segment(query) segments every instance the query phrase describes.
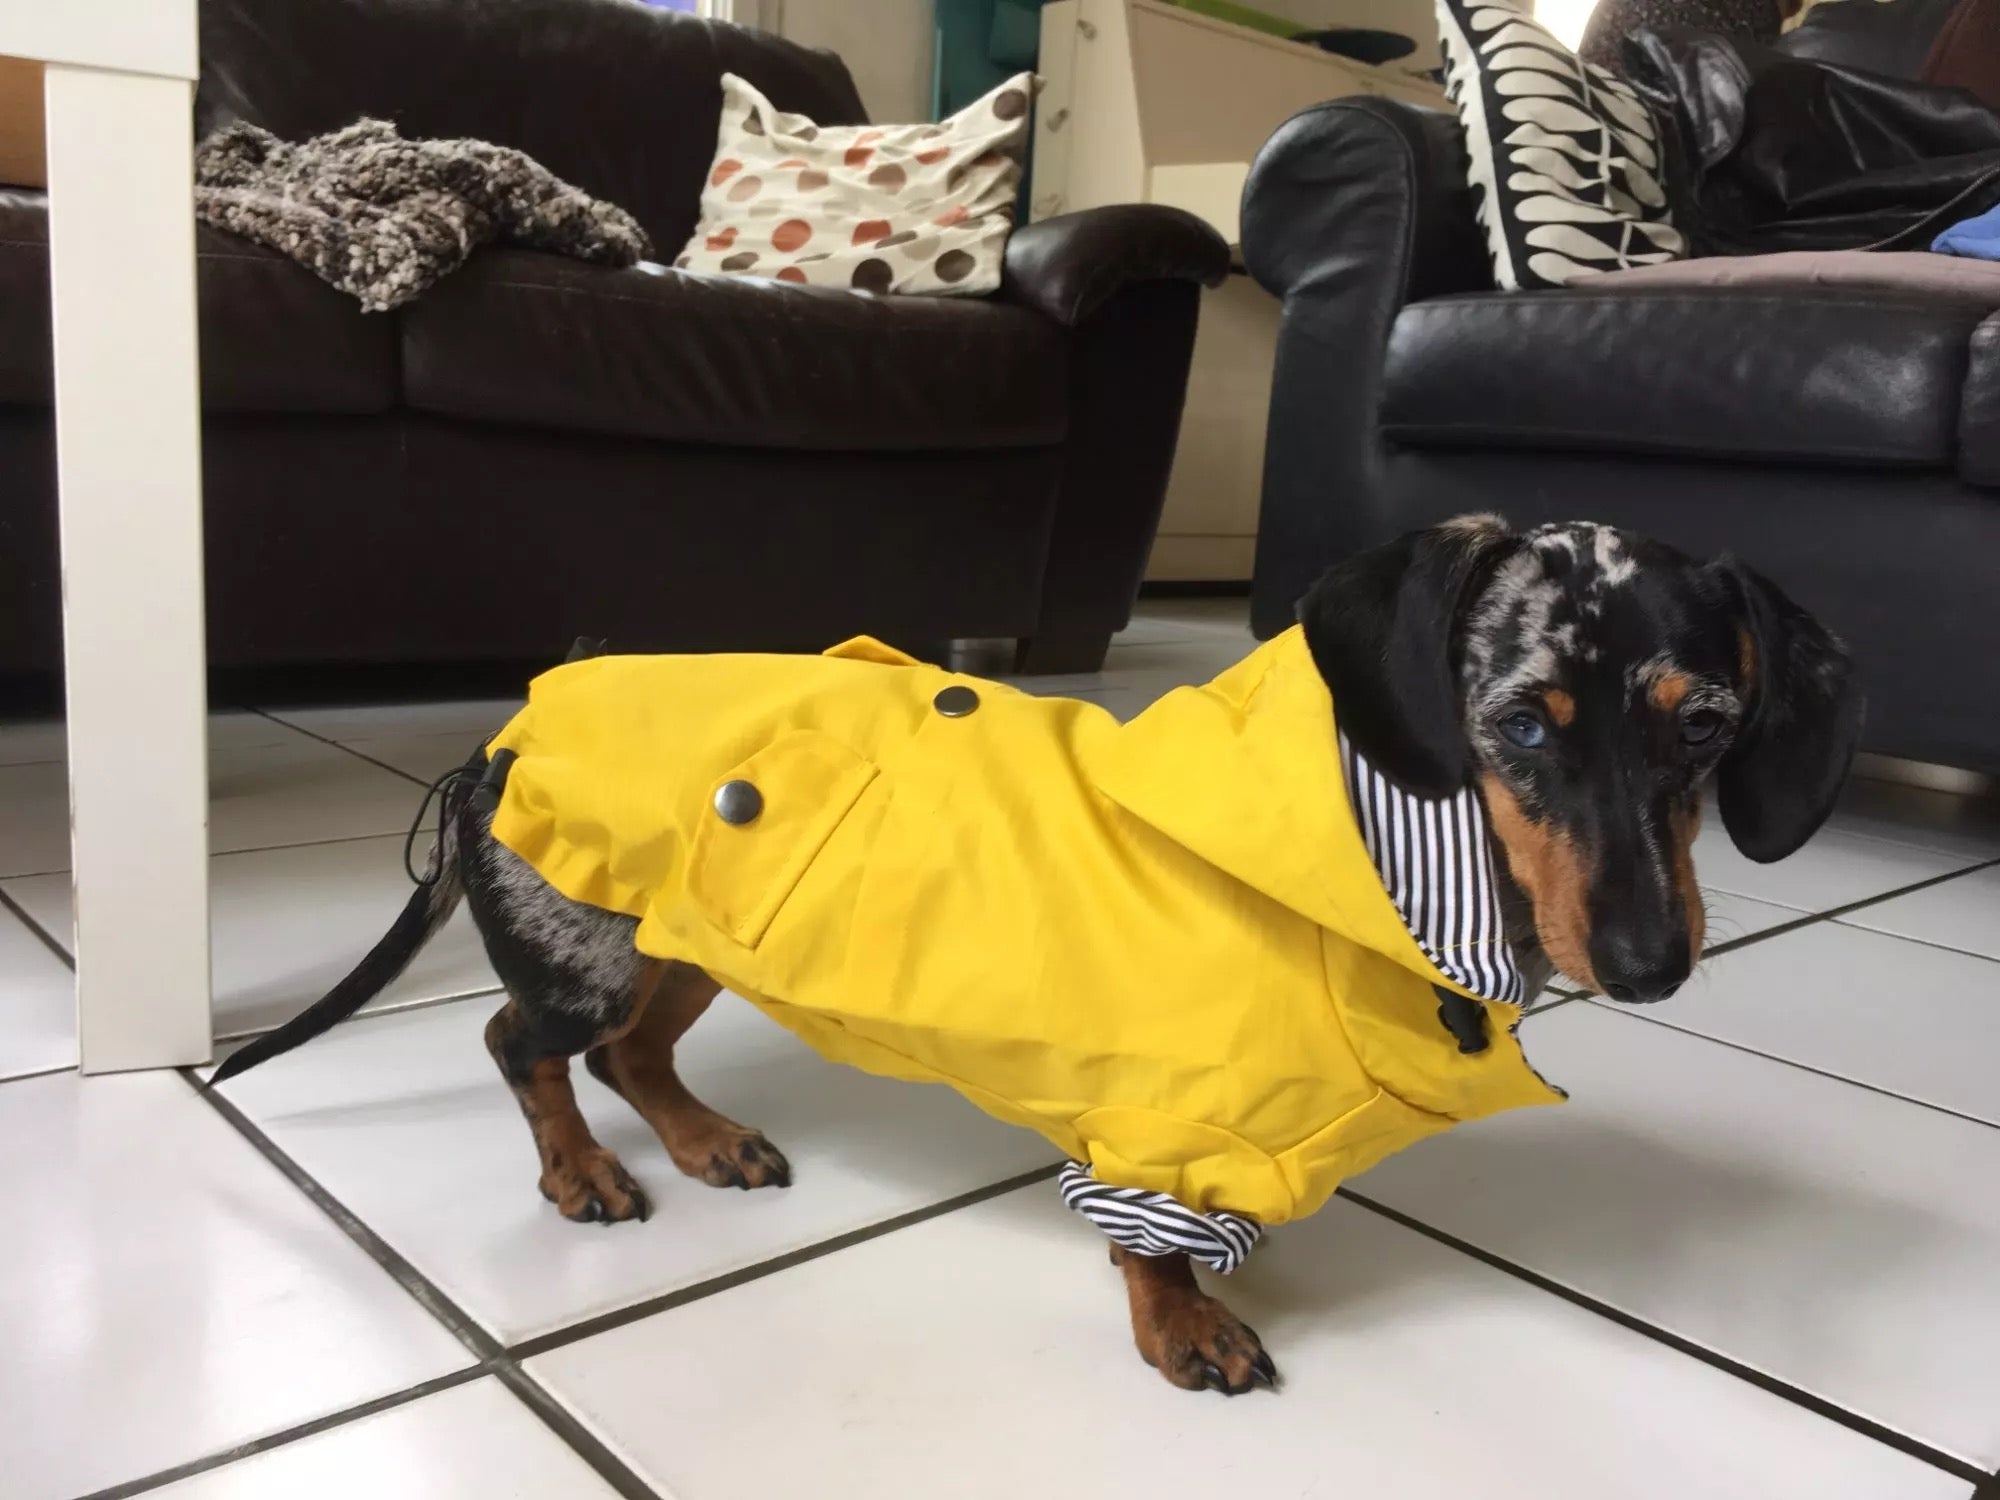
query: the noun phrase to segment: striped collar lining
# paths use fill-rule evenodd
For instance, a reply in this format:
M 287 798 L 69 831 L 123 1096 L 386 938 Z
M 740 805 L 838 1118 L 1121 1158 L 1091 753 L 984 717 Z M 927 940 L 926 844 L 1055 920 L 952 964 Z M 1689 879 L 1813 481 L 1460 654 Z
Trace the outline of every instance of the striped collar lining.
M 1402 790 L 1373 768 L 1342 733 L 1339 744 L 1346 784 L 1362 839 L 1385 889 L 1420 949 L 1447 979 L 1480 997 L 1519 1004 L 1524 998 L 1524 980 L 1505 937 L 1500 895 L 1485 811 L 1476 791 L 1471 786 L 1446 799 L 1426 799 Z
M 1471 787 L 1446 799 L 1424 799 L 1400 790 L 1369 765 L 1343 734 L 1339 737 L 1343 771 L 1362 839 L 1386 891 L 1421 950 L 1445 977 L 1483 998 L 1521 1003 L 1525 984 L 1504 936 L 1499 891 L 1484 809 Z M 1183 1253 L 1225 1275 L 1244 1261 L 1262 1233 L 1255 1221 L 1229 1212 L 1201 1213 L 1162 1193 L 1100 1183 L 1087 1164 L 1071 1162 L 1059 1174 L 1059 1189 L 1066 1205 L 1093 1223 L 1115 1243 L 1143 1256 Z

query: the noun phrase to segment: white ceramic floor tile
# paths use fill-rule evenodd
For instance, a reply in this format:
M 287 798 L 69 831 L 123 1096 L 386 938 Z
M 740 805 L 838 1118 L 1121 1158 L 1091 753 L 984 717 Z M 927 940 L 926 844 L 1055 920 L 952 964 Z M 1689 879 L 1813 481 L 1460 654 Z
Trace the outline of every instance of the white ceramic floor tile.
M 176 1076 L 162 1073 L 83 1079 L 68 1073 L 0 1084 L 0 1200 L 10 1205 L 0 1258 L 0 1466 L 7 1495 L 23 1500 L 57 1500 L 182 1463 L 467 1365 L 466 1351 Z
M 70 970 L 45 946 L 41 939 L 9 911 L 0 908 L 0 1080 L 76 1064 L 77 1046 L 74 979 Z
M 2000 963 L 1823 921 L 1716 958 L 1673 1000 L 1637 1013 L 1670 1026 L 1733 1043 L 2000 1125 L 2000 1078 L 1993 1061 L 2000 1053 Z
M 0 766 L 64 760 L 66 756 L 65 726 L 61 718 L 0 722 Z M 207 730 L 211 747 L 240 749 L 281 744 L 300 738 L 296 732 L 261 714 L 234 710 L 211 714 Z
M 1847 924 L 2000 959 L 2000 869 L 1977 871 L 1906 896 L 1856 911 L 1839 920 Z
M 1804 848 L 1786 860 L 1767 865 L 1756 864 L 1735 851 L 1718 815 L 1705 819 L 1694 849 L 1696 871 L 1702 886 L 1811 912 L 1823 911 L 1976 864 L 1978 856 L 1933 850 L 1866 837 L 1834 827 L 1823 828 Z
M 1711 948 L 1799 920 L 1809 914 L 1799 910 L 1718 890 L 1705 890 L 1703 894 L 1707 908 L 1708 922 L 1706 945 Z
M 1128 674 L 1155 674 L 1181 682 L 1204 682 L 1233 666 L 1255 649 L 1258 643 L 1245 630 L 1240 636 L 1220 635 L 1162 643 L 1114 643 L 1107 656 L 1105 674 L 1114 678 Z
M 679 1175 L 643 1121 L 578 1065 L 572 1070 L 580 1103 L 600 1140 L 617 1152 L 655 1200 L 651 1222 L 602 1227 L 567 1222 L 539 1197 L 530 1136 L 483 1046 L 482 1029 L 497 1002 L 483 999 L 357 1021 L 226 1085 L 225 1090 L 281 1147 L 497 1335 L 510 1342 L 789 1252 L 1050 1163 L 1054 1154 L 1038 1136 L 992 1121 L 944 1089 L 883 1081 L 825 1063 L 745 1003 L 723 996 L 677 1049 L 683 1075 L 694 1091 L 719 1111 L 764 1129 L 794 1164 L 795 1186 L 782 1190 L 718 1190 Z
M 317 999 L 350 970 L 388 930 L 413 891 L 403 867 L 403 837 L 392 836 L 215 856 L 210 863 L 213 1000 L 217 1036 L 226 1038 L 275 1026 Z M 468 914 L 463 909 L 369 1008 L 386 1009 L 495 989 L 498 985 Z M 7 882 L 5 890 L 46 929 L 66 944 L 71 941 L 73 907 L 70 876 L 61 874 Z
M 506 723 L 518 710 L 523 699 L 483 699 L 459 701 L 271 709 L 272 716 L 323 738 L 342 742 L 398 736 L 456 735 L 470 744 Z
M 762 1500 L 776 1496 L 949 1496 L 964 1500 L 1163 1494 L 1360 1496 L 1375 1500 L 1617 1496 L 1621 1500 L 1918 1500 L 1960 1500 L 1970 1486 L 1344 1202 L 1273 1237 L 1227 1285 L 1227 1300 L 1269 1341 L 1286 1387 L 1233 1400 L 1172 1389 L 1135 1356 L 1119 1277 L 1106 1265 L 1102 1240 L 1040 1186 L 966 1209 L 533 1359 L 527 1367 L 658 1488 L 680 1500 Z M 744 1442 L 745 1406 L 781 1415 L 782 1441 Z
M 504 715 L 471 732 L 461 730 L 438 733 L 398 733 L 354 738 L 343 742 L 352 751 L 429 784 L 445 773 L 465 763 L 482 738 L 497 733 L 508 721 Z
M 1247 596 L 1191 596 L 1148 597 L 1137 602 L 1129 627 L 1114 638 L 1114 644 L 1155 644 L 1167 641 L 1225 634 L 1250 639 L 1250 602 Z
M 1849 783 L 1830 822 L 1836 828 L 1884 840 L 1982 859 L 2000 858 L 2000 802 L 1859 777 Z
M 1517 1111 L 1419 1143 L 1355 1182 L 1357 1192 L 1984 1468 L 2000 1466 L 2000 1268 L 2000 1131 L 1580 1002 L 1532 1020 L 1522 1034 L 1535 1065 L 1574 1095 L 1569 1105 Z M 1886 1000 L 1884 1036 L 1900 1023 Z
M 294 734 L 281 744 L 254 746 L 219 745 L 211 748 L 210 848 L 216 853 L 404 831 L 415 812 L 422 791 L 405 779 L 332 746 Z M 0 878 L 68 870 L 70 857 L 65 766 L 57 762 L 0 767 Z
M 153 1491 L 162 1500 L 352 1500 L 363 1496 L 378 1500 L 608 1500 L 616 1493 L 505 1388 L 486 1378 L 399 1406 Z

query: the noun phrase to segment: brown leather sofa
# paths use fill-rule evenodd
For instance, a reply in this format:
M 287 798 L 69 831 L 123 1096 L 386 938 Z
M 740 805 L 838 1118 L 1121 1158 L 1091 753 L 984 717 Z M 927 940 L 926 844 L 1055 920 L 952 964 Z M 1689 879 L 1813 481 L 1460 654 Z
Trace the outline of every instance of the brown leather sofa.
M 1155 526 L 1179 421 L 1201 286 L 1226 274 L 1226 248 L 1199 220 L 1134 206 L 1075 214 L 1020 229 L 1008 247 L 1004 288 L 993 299 L 882 298 L 642 267 L 615 271 L 521 250 L 489 250 L 399 313 L 371 315 L 277 254 L 204 228 L 198 238 L 211 662 L 223 668 L 547 662 L 579 634 L 609 637 L 617 649 L 814 649 L 859 631 L 925 650 L 953 638 L 1017 638 L 1025 669 L 1089 670 L 1127 618 Z M 769 36 L 612 0 L 203 0 L 198 129 L 241 117 L 295 139 L 373 114 L 416 136 L 476 136 L 525 149 L 562 176 L 633 211 L 668 261 L 690 234 L 716 134 L 722 72 L 744 75 L 782 108 L 836 124 L 865 119 L 842 62 Z M 0 204 L 0 674 L 49 674 L 60 650 L 44 199 L 11 190 Z

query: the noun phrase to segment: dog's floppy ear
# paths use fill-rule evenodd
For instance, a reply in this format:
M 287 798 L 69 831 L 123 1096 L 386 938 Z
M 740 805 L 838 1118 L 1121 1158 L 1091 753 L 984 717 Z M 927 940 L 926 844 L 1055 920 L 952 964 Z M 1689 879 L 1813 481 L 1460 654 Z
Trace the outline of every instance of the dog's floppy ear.
M 1736 847 L 1749 859 L 1767 863 L 1787 857 L 1805 843 L 1829 815 L 1855 755 L 1865 707 L 1845 645 L 1775 585 L 1731 557 L 1715 564 L 1733 586 L 1740 602 L 1739 641 L 1747 706 L 1746 720 L 1718 769 L 1718 797 L 1724 823 Z
M 1464 786 L 1470 768 L 1453 649 L 1458 622 L 1476 581 L 1484 579 L 1517 541 L 1500 517 L 1475 514 L 1410 534 L 1333 566 L 1300 601 L 1300 618 L 1314 661 L 1333 694 L 1340 726 L 1364 758 L 1402 789 L 1427 797 L 1449 796 Z

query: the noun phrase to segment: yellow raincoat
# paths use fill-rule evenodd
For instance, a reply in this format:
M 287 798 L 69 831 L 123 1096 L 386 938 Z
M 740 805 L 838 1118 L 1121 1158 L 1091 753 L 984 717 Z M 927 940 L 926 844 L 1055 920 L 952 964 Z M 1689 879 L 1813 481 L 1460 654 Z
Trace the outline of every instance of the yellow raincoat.
M 1451 1123 L 1561 1098 L 1528 1067 L 1510 1030 L 1519 1008 L 1487 999 L 1489 1048 L 1468 1056 L 1439 1022 L 1434 984 L 1459 991 L 1423 954 L 1375 873 L 1342 782 L 1330 694 L 1295 628 L 1205 686 L 1178 690 L 1123 727 L 1104 708 L 950 674 L 862 638 L 820 656 L 597 657 L 547 672 L 488 752 L 514 751 L 492 831 L 569 898 L 635 917 L 640 951 L 698 965 L 833 1060 L 901 1079 L 947 1083 L 992 1115 L 1039 1132 L 1105 1183 L 1164 1193 L 1197 1212 L 1229 1211 L 1271 1226 L 1316 1210 L 1342 1180 Z

